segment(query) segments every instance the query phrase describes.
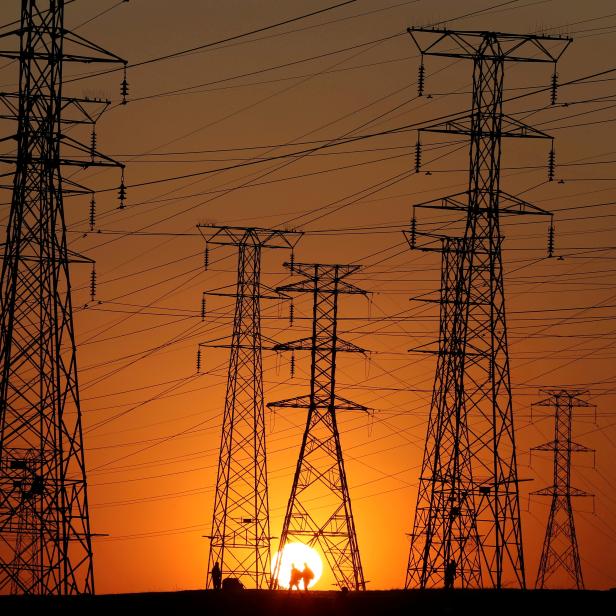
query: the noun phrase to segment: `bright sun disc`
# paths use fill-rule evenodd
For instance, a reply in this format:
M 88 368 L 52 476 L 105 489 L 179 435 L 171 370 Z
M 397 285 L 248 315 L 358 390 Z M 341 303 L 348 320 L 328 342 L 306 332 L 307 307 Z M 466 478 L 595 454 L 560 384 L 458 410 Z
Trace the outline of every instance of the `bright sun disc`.
M 311 569 L 314 574 L 314 578 L 308 583 L 308 588 L 313 587 L 318 581 L 322 574 L 323 568 L 320 556 L 313 548 L 301 543 L 289 543 L 283 548 L 278 577 L 278 584 L 280 588 L 289 588 L 291 570 L 293 565 L 302 572 L 306 564 Z M 272 562 L 272 574 L 275 575 L 275 571 L 278 564 L 280 553 L 276 553 Z M 300 588 L 303 589 L 303 582 L 300 582 Z

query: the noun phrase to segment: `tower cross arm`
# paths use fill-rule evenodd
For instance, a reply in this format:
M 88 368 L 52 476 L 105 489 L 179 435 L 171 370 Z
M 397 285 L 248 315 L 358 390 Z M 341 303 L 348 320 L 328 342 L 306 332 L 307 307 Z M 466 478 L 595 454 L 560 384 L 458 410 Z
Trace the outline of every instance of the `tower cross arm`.
M 499 212 L 503 214 L 533 215 L 552 216 L 551 212 L 511 194 L 507 193 L 503 191 L 499 191 L 498 195 L 499 201 Z
M 127 64 L 126 60 L 95 43 L 76 33 L 67 29 L 63 29 L 64 40 L 66 49 L 65 61 L 75 61 L 87 63 L 120 63 Z M 86 53 L 90 53 L 94 55 L 83 55 L 70 51 L 73 46 L 77 49 L 83 50 Z
M 368 295 L 367 291 L 360 288 L 345 281 L 338 282 L 337 286 L 333 281 L 322 284 L 319 280 L 319 285 L 317 289 L 318 293 L 323 294 L 333 293 L 351 295 Z M 306 281 L 298 281 L 275 288 L 278 293 L 310 293 L 315 291 L 314 282 Z
M 477 127 L 473 127 L 473 116 L 467 112 L 440 120 L 437 122 L 428 124 L 419 128 L 419 132 L 427 132 L 451 134 L 488 136 L 494 134 L 484 131 L 478 131 Z M 512 116 L 503 114 L 502 121 L 498 128 L 498 136 L 502 137 L 517 138 L 527 138 L 552 139 L 552 136 L 523 122 Z
M 533 451 L 570 451 L 576 453 L 594 453 L 595 450 L 578 443 L 571 441 L 566 441 L 564 442 L 552 440 L 542 444 L 535 446 L 530 449 Z
M 107 99 L 83 97 L 63 97 L 60 98 L 61 104 L 61 116 L 59 120 L 62 125 L 75 125 L 79 124 L 90 125 L 95 124 L 110 106 L 111 101 Z M 0 119 L 15 120 L 19 120 L 19 93 L 2 91 L 0 94 L 0 101 L 7 110 L 0 115 Z M 35 99 L 35 95 L 30 95 L 31 100 Z M 38 114 L 43 117 L 44 110 Z M 36 118 L 36 113 L 33 109 L 32 113 Z M 69 116 L 68 112 L 75 112 Z M 42 97 L 37 97 L 42 100 Z
M 278 343 L 274 345 L 273 350 L 278 351 L 312 350 L 312 338 L 310 337 L 300 339 L 296 340 L 282 343 Z
M 267 229 L 256 227 L 244 227 L 224 226 L 204 224 L 200 224 L 196 226 L 203 237 L 209 244 L 218 245 L 226 245 L 235 246 L 244 244 L 258 246 L 264 248 L 293 249 L 304 233 L 292 230 L 279 230 Z
M 516 34 L 487 31 L 454 31 L 446 29 L 413 27 L 408 27 L 407 31 L 421 54 L 435 56 L 469 59 L 476 59 L 480 57 L 484 60 L 502 61 L 543 62 L 557 62 L 572 41 L 569 37 L 526 34 Z
M 266 285 L 260 285 L 260 287 L 266 291 L 255 294 L 250 294 L 250 297 L 261 299 L 277 300 L 290 299 L 289 297 Z M 239 294 L 235 291 L 230 290 L 228 291 L 204 291 L 202 296 L 223 297 L 228 297 L 235 298 L 239 296 L 242 297 L 247 297 L 247 294 Z
M 308 408 L 310 405 L 310 395 L 304 395 L 291 398 L 273 402 L 269 402 L 266 406 L 271 409 L 272 408 Z
M 552 216 L 550 212 L 531 203 L 503 191 L 498 191 L 498 209 L 501 214 L 526 214 Z M 445 210 L 467 212 L 469 207 L 469 193 L 466 191 L 442 197 L 438 199 L 419 203 L 414 205 L 415 208 L 440 209 Z
M 535 446 L 531 447 L 531 451 L 556 451 L 558 448 L 558 443 L 554 440 Z
M 529 493 L 534 496 L 563 497 L 593 497 L 594 494 L 585 491 L 574 487 L 568 486 L 564 489 L 563 489 L 553 485 Z
M 365 291 L 354 285 L 347 283 L 344 279 L 359 270 L 362 266 L 354 264 L 332 264 L 310 263 L 291 263 L 285 262 L 283 265 L 294 273 L 304 277 L 305 281 L 290 284 L 289 287 L 294 287 L 299 285 L 297 288 L 299 292 L 308 291 L 314 291 L 314 285 L 318 280 L 318 291 L 326 293 L 331 290 L 337 289 L 335 292 L 349 294 L 347 293 L 366 294 Z M 312 286 L 307 286 L 308 281 L 313 282 Z
M 368 407 L 354 402 L 343 397 L 336 395 L 335 400 L 335 406 L 336 410 L 357 410 L 367 412 L 372 411 Z
M 64 44 L 65 48 L 62 56 L 62 60 L 67 62 L 90 63 L 120 63 L 126 65 L 126 60 L 81 36 L 69 30 L 62 28 L 60 33 L 64 38 Z M 20 59 L 22 53 L 20 49 L 0 49 L 0 58 L 13 59 Z M 45 61 L 50 57 L 51 51 L 45 47 L 44 51 L 32 50 L 30 57 L 37 61 Z M 6 39 L 14 35 L 21 36 L 28 28 L 20 28 L 0 35 L 0 40 Z
M 93 155 L 95 162 L 81 159 L 63 158 L 60 160 L 61 164 L 69 166 L 76 166 L 87 167 L 93 165 L 100 167 L 103 166 L 108 167 L 125 168 L 125 164 L 106 155 L 97 150 L 91 148 L 67 135 L 63 134 L 61 138 L 62 143 L 77 152 L 88 155 Z
M 468 191 L 464 191 L 433 200 L 418 203 L 413 206 L 415 208 L 440 209 L 456 211 L 467 211 L 468 207 Z
M 595 453 L 595 449 L 586 446 L 572 441 L 570 444 L 570 449 L 572 452 L 583 453 Z
M 412 231 L 403 230 L 402 232 L 410 248 L 426 252 L 451 253 L 461 253 L 463 238 L 456 236 L 451 236 L 435 233 L 419 231 L 412 232 Z M 418 244 L 418 239 L 423 240 Z M 426 301 L 425 299 L 421 298 L 421 301 Z
M 317 337 L 316 344 L 313 348 L 313 340 L 311 336 L 293 341 L 275 344 L 272 350 L 279 351 L 291 351 L 300 350 L 309 351 L 313 349 L 320 352 L 327 351 L 346 352 L 350 352 L 366 354 L 366 350 L 350 342 L 337 337 L 335 349 L 333 347 L 331 337 Z
M 552 407 L 556 404 L 561 403 L 569 404 L 574 407 L 585 408 L 595 408 L 595 405 L 581 397 L 589 394 L 588 390 L 568 390 L 557 388 L 550 388 L 548 389 L 542 389 L 540 392 L 548 396 L 540 401 L 534 402 L 532 406 L 537 406 Z
M 331 410 L 354 410 L 368 412 L 372 409 L 362 405 L 335 394 L 333 408 L 331 408 L 331 401 L 329 395 L 322 405 L 317 399 L 313 401 L 310 395 L 304 395 L 286 399 L 267 403 L 267 408 L 310 408 L 312 404 L 316 408 L 328 408 Z

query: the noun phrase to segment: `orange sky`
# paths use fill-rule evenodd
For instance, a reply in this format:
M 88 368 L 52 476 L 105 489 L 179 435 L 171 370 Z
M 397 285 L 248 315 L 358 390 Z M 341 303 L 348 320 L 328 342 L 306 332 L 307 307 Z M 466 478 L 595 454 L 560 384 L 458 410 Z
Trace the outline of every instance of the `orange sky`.
M 339 10 L 234 43 L 129 70 L 130 105 L 117 106 L 121 73 L 66 84 L 66 95 L 109 96 L 115 104 L 97 127 L 99 149 L 127 163 L 128 209 L 116 210 L 117 172 L 68 170 L 65 175 L 99 189 L 115 188 L 97 195 L 99 233 L 88 233 L 86 198 L 66 199 L 72 249 L 97 260 L 98 302 L 89 303 L 88 266 L 73 268 L 74 303 L 93 533 L 110 534 L 95 540 L 95 572 L 98 593 L 196 588 L 204 585 L 215 476 L 226 375 L 225 351 L 205 351 L 202 375 L 195 376 L 197 342 L 230 333 L 232 313 L 228 299 L 211 298 L 207 323 L 200 319 L 201 292 L 235 282 L 235 255 L 229 247 L 214 250 L 209 271 L 202 271 L 202 241 L 196 223 L 277 226 L 287 222 L 307 232 L 295 253 L 298 261 L 353 262 L 365 266 L 351 281 L 372 293 L 369 299 L 342 297 L 345 338 L 371 351 L 369 362 L 357 356 L 339 357 L 339 393 L 376 410 L 372 418 L 352 411 L 338 417 L 365 576 L 371 589 L 402 587 L 435 362 L 433 357 L 407 353 L 408 349 L 437 339 L 436 307 L 408 299 L 438 292 L 439 256 L 409 251 L 401 232 L 408 224 L 412 204 L 465 189 L 467 147 L 441 135 L 424 136 L 424 172 L 392 182 L 413 166 L 415 131 L 360 140 L 297 160 L 281 161 L 131 188 L 133 184 L 226 167 L 255 157 L 281 154 L 341 136 L 375 133 L 465 110 L 470 104 L 471 63 L 427 58 L 426 98 L 416 98 L 418 58 L 405 27 L 448 20 L 448 28 L 571 34 L 575 40 L 558 66 L 561 83 L 612 68 L 616 50 L 616 15 L 609 0 L 525 0 L 490 9 L 503 2 L 361 0 Z M 573 484 L 598 496 L 576 502 L 576 523 L 587 588 L 616 586 L 614 405 L 616 386 L 612 349 L 614 339 L 616 231 L 614 224 L 614 90 L 612 73 L 559 89 L 558 104 L 550 109 L 548 92 L 507 103 L 505 111 L 556 136 L 557 182 L 545 183 L 548 142 L 510 140 L 503 145 L 502 188 L 556 213 L 556 253 L 564 258 L 545 260 L 547 221 L 518 218 L 504 223 L 507 303 L 512 377 L 521 476 L 523 519 L 528 582 L 534 583 L 549 501 L 527 495 L 551 482 L 551 460 L 547 454 L 529 454 L 530 447 L 550 439 L 554 424 L 544 409 L 529 410 L 539 387 L 572 384 L 590 389 L 598 414 L 579 412 L 573 437 L 598 452 L 574 457 Z M 131 0 L 79 28 L 78 32 L 134 63 L 250 30 L 329 5 L 323 1 L 228 0 L 224 2 Z M 306 412 L 282 409 L 267 415 L 272 533 L 279 536 Z M 288 358 L 264 354 L 266 402 L 307 393 L 308 357 L 299 357 L 296 377 L 290 380 Z M 285 308 L 264 301 L 263 334 L 283 340 L 300 338 L 308 324 L 309 299 L 295 300 L 298 322 L 288 334 Z M 550 83 L 551 66 L 526 64 L 507 67 L 508 98 Z M 66 8 L 66 26 L 74 28 L 116 2 L 78 0 Z M 272 251 L 263 258 L 264 282 L 274 286 L 285 278 L 283 251 Z M 16 87 L 16 64 L 0 65 L 2 90 Z M 447 221 L 441 213 L 420 213 L 422 228 L 435 228 Z M 17 18 L 19 1 L 1 2 L 1 23 Z M 66 79 L 93 69 L 73 65 L 65 70 Z M 317 588 L 330 589 L 333 579 L 326 571 Z M 2 218 L 6 220 L 8 193 L 4 192 Z

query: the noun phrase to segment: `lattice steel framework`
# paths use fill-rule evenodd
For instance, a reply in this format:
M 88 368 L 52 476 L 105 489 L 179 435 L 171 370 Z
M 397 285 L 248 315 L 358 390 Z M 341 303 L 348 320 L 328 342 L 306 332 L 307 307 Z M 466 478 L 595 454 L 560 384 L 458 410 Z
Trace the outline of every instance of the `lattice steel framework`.
M 268 588 L 270 583 L 270 531 L 262 363 L 261 298 L 279 299 L 280 295 L 273 292 L 264 294 L 261 279 L 261 258 L 263 249 L 281 248 L 292 249 L 302 235 L 298 233 L 257 228 L 206 226 L 199 225 L 199 229 L 209 245 L 230 245 L 238 248 L 238 260 L 233 331 L 230 345 L 208 344 L 200 345 L 230 348 L 230 353 L 226 394 L 214 504 L 208 563 L 208 588 L 213 586 L 210 572 L 217 561 L 224 577 L 238 578 L 243 584 L 258 588 Z M 229 295 L 225 293 L 210 293 L 210 295 Z
M 453 559 L 456 563 L 457 581 L 463 587 L 481 587 L 481 564 L 476 519 L 476 487 L 474 481 L 468 427 L 458 403 L 460 397 L 458 375 L 462 356 L 456 314 L 459 309 L 458 292 L 458 277 L 463 251 L 462 238 L 415 232 L 405 234 L 412 249 L 441 253 L 440 316 L 440 328 L 437 351 L 424 347 L 410 351 L 436 353 L 437 362 L 421 472 L 419 479 L 417 502 L 408 569 L 412 585 L 422 587 L 444 585 L 445 566 Z
M 440 315 L 453 321 L 441 325 L 441 332 L 452 331 L 448 344 L 442 349 L 440 362 L 435 387 L 447 382 L 447 394 L 435 391 L 432 401 L 430 431 L 426 443 L 422 479 L 412 535 L 405 587 L 441 585 L 448 556 L 463 563 L 458 582 L 465 586 L 525 586 L 516 456 L 507 341 L 500 224 L 501 214 L 548 214 L 542 210 L 500 190 L 501 141 L 503 137 L 546 138 L 550 137 L 503 113 L 503 85 L 505 62 L 556 62 L 569 43 L 569 39 L 488 32 L 407 29 L 421 54 L 473 60 L 473 93 L 471 113 L 426 126 L 421 130 L 469 136 L 469 190 L 418 206 L 464 212 L 465 228 L 455 260 L 453 309 Z M 453 500 L 444 504 L 440 490 L 453 490 Z M 462 482 L 456 487 L 446 481 Z M 453 476 L 443 476 L 445 469 Z
M 531 493 L 535 495 L 551 497 L 551 503 L 546 532 L 535 587 L 541 589 L 561 569 L 578 589 L 585 589 L 573 516 L 572 497 L 591 497 L 589 493 L 571 486 L 571 471 L 572 453 L 595 451 L 572 441 L 573 408 L 589 408 L 593 406 L 584 399 L 588 392 L 583 390 L 549 389 L 541 391 L 548 397 L 533 405 L 553 408 L 555 416 L 555 428 L 553 440 L 532 448 L 535 451 L 549 451 L 554 452 L 553 485 Z
M 283 524 L 279 547 L 280 554 L 287 543 L 295 540 L 313 546 L 319 546 L 340 588 L 366 590 L 358 545 L 337 422 L 337 410 L 353 410 L 368 411 L 366 407 L 337 395 L 335 390 L 337 353 L 342 352 L 364 353 L 363 349 L 340 338 L 338 334 L 338 301 L 341 294 L 365 295 L 366 292 L 345 280 L 360 268 L 354 265 L 299 264 L 286 264 L 292 272 L 300 275 L 303 279 L 277 289 L 283 293 L 312 293 L 312 332 L 310 337 L 278 345 L 274 348 L 283 351 L 311 351 L 310 394 L 267 404 L 269 408 L 308 408 L 308 415 L 291 492 Z M 311 502 L 319 498 L 319 514 Z M 275 569 L 273 580 L 275 585 L 279 572 Z
M 16 154 L 0 154 L 0 162 L 15 164 L 12 202 L 7 226 L 0 282 L 0 593 L 67 594 L 94 593 L 91 535 L 88 508 L 69 268 L 71 261 L 91 262 L 68 250 L 63 194 L 92 193 L 78 183 L 62 181 L 61 166 L 123 166 L 97 152 L 93 142 L 89 147 L 63 133 L 63 126 L 94 125 L 110 101 L 67 98 L 61 93 L 64 62 L 125 62 L 116 56 L 64 28 L 64 0 L 22 0 L 20 27 L 0 34 L 0 58 L 19 61 L 19 93 L 0 93 L 3 120 L 17 120 L 17 134 L 0 139 L 5 144 L 16 142 Z M 3 48 L 13 37 L 19 37 L 19 49 L 14 51 Z

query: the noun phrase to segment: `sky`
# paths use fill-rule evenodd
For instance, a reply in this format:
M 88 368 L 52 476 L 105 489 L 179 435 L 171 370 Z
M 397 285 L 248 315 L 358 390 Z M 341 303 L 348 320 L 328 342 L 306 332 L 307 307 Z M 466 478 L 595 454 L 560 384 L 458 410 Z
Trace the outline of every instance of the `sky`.
M 298 261 L 361 264 L 351 281 L 369 292 L 368 297 L 341 297 L 343 336 L 371 353 L 338 357 L 338 393 L 375 411 L 339 413 L 339 425 L 364 572 L 372 590 L 403 586 L 435 364 L 434 356 L 408 350 L 438 340 L 438 305 L 418 300 L 438 296 L 440 256 L 410 250 L 401 231 L 408 229 L 413 205 L 466 189 L 467 146 L 446 135 L 423 135 L 423 168 L 414 173 L 415 125 L 470 108 L 471 64 L 465 61 L 427 57 L 425 95 L 417 97 L 418 55 L 405 28 L 441 24 L 457 29 L 570 35 L 574 40 L 558 64 L 558 103 L 549 105 L 550 64 L 510 64 L 505 71 L 505 111 L 555 137 L 556 180 L 547 182 L 548 140 L 507 140 L 503 146 L 501 188 L 554 213 L 556 257 L 546 258 L 548 219 L 517 217 L 503 221 L 507 315 L 527 577 L 534 583 L 550 500 L 529 494 L 551 483 L 551 457 L 530 449 L 552 438 L 553 420 L 548 408 L 532 407 L 543 387 L 570 386 L 587 390 L 595 409 L 576 412 L 573 438 L 597 453 L 574 455 L 573 485 L 596 496 L 574 500 L 577 533 L 587 588 L 616 587 L 616 470 L 611 462 L 616 452 L 616 374 L 614 370 L 616 241 L 614 176 L 616 11 L 608 0 L 427 1 L 363 0 L 287 25 L 180 55 L 174 54 L 271 25 L 334 4 L 323 0 L 256 1 L 74 0 L 66 5 L 66 25 L 128 61 L 129 104 L 120 104 L 121 71 L 92 77 L 101 66 L 65 65 L 65 95 L 110 98 L 111 104 L 96 126 L 98 149 L 126 164 L 127 208 L 118 210 L 119 170 L 67 169 L 64 176 L 97 189 L 95 232 L 88 225 L 89 197 L 65 199 L 71 249 L 96 261 L 97 295 L 91 302 L 88 265 L 74 265 L 72 279 L 92 531 L 103 536 L 94 539 L 96 587 L 99 593 L 193 589 L 204 585 L 222 413 L 227 375 L 225 350 L 205 350 L 200 374 L 196 373 L 197 343 L 231 335 L 232 301 L 221 297 L 208 299 L 208 319 L 201 321 L 201 293 L 235 283 L 236 257 L 231 247 L 212 249 L 208 271 L 203 268 L 204 243 L 195 225 L 205 223 L 299 229 L 305 233 L 294 254 Z M 279 536 L 305 419 L 302 409 L 279 409 L 266 415 L 272 535 Z M 291 379 L 289 357 L 264 353 L 265 401 L 269 402 L 308 392 L 309 359 L 298 355 L 296 375 Z M 303 337 L 309 322 L 309 299 L 297 298 L 294 329 L 288 332 L 287 307 L 272 301 L 263 304 L 263 334 L 282 341 Z M 263 258 L 263 281 L 271 286 L 287 281 L 283 251 L 269 251 Z M 417 221 L 423 230 L 456 229 L 442 213 L 422 210 Z M 17 83 L 17 64 L 0 65 L 0 89 L 13 92 Z M 0 4 L 0 24 L 18 19 L 20 2 L 12 0 Z M 344 138 L 360 137 L 302 156 L 289 154 Z M 11 195 L 4 190 L 0 214 L 5 222 Z M 334 579 L 326 572 L 316 588 L 329 589 Z M 89 143 L 87 129 L 73 133 Z

